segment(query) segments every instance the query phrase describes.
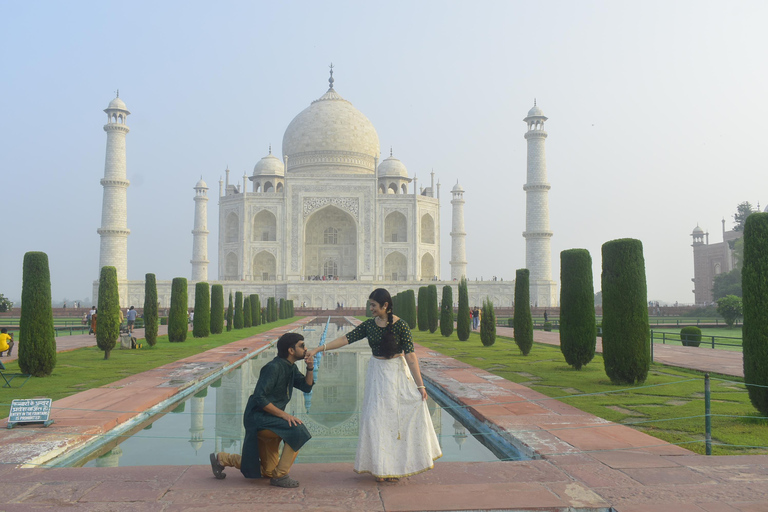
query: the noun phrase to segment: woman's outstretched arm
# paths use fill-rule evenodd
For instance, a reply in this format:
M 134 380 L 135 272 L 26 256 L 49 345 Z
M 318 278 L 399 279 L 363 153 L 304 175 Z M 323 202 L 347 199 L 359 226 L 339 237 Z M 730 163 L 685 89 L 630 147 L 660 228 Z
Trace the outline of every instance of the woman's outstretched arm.
M 343 335 L 328 343 L 309 350 L 309 355 L 314 356 L 319 352 L 328 351 L 340 348 L 349 344 L 349 343 L 345 335 Z

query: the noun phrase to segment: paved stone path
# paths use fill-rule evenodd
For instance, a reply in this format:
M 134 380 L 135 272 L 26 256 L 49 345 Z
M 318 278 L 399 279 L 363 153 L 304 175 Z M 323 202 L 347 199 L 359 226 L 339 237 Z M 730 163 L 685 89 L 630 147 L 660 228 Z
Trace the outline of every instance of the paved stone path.
M 376 483 L 370 476 L 354 474 L 351 464 L 296 464 L 291 475 L 302 483 L 296 490 L 270 487 L 267 480 L 246 480 L 236 471 L 228 470 L 228 478 L 222 481 L 213 478 L 205 455 L 199 465 L 102 468 L 18 469 L 40 463 L 53 453 L 71 448 L 127 419 L 120 411 L 143 410 L 180 391 L 179 375 L 185 375 L 184 387 L 243 359 L 288 331 L 310 320 L 304 320 L 197 355 L 118 382 L 56 401 L 57 423 L 46 429 L 32 427 L 12 429 L 0 437 L 0 512 L 69 509 L 95 511 L 192 511 L 197 510 L 364 511 L 467 510 L 666 512 L 768 511 L 768 456 L 705 457 L 661 441 L 629 427 L 602 420 L 515 383 L 417 345 L 424 377 L 441 386 L 447 394 L 536 460 L 474 463 L 437 463 L 434 470 L 394 483 Z

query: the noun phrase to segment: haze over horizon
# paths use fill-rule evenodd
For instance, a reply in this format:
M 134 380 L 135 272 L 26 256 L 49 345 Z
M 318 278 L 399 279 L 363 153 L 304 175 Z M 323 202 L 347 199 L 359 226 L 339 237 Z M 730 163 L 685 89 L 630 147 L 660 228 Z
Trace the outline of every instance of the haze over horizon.
M 755 1 L 689 1 L 669 2 L 558 1 L 531 3 L 503 1 L 348 2 L 161 2 L 0 3 L 0 55 L 4 64 L 0 90 L 0 185 L 4 216 L 0 229 L 0 292 L 17 303 L 21 296 L 23 254 L 43 250 L 50 258 L 53 300 L 92 298 L 93 281 L 98 278 L 99 234 L 106 139 L 104 110 L 118 89 L 129 110 L 127 143 L 129 279 L 190 277 L 195 183 L 202 177 L 209 184 L 209 278 L 217 278 L 218 181 L 228 166 L 236 183 L 272 148 L 277 154 L 286 127 L 294 117 L 328 89 L 328 64 L 334 62 L 334 89 L 370 119 L 379 134 L 382 156 L 392 152 L 425 187 L 432 169 L 441 184 L 441 279 L 450 279 L 451 188 L 458 180 L 465 190 L 468 278 L 514 280 L 515 270 L 525 266 L 525 230 L 526 114 L 536 98 L 546 117 L 553 279 L 559 283 L 559 252 L 580 246 L 591 251 L 596 292 L 600 289 L 601 244 L 616 238 L 635 237 L 644 243 L 649 300 L 693 303 L 691 232 L 697 224 L 710 233 L 710 244 L 721 241 L 721 218 L 730 230 L 738 203 L 768 205 L 766 65 L 768 3 Z

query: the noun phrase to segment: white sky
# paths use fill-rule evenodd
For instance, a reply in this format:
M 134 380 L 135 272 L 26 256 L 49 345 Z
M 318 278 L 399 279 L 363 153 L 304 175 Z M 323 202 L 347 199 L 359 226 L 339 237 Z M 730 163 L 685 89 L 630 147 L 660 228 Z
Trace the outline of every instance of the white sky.
M 132 114 L 128 119 L 129 280 L 154 272 L 160 280 L 190 276 L 195 183 L 202 175 L 209 185 L 209 276 L 217 277 L 217 183 L 227 165 L 240 180 L 267 151 L 270 142 L 278 153 L 287 123 L 327 89 L 328 63 L 334 62 L 335 89 L 374 122 L 385 157 L 390 147 L 425 187 L 432 167 L 442 185 L 442 279 L 450 278 L 450 189 L 458 178 L 465 190 L 469 277 L 514 279 L 515 269 L 524 267 L 526 150 L 524 118 L 535 98 L 549 120 L 546 124 L 554 280 L 559 281 L 559 252 L 573 247 L 587 248 L 593 256 L 596 290 L 600 289 L 601 245 L 611 239 L 633 236 L 644 243 L 649 300 L 693 303 L 691 232 L 698 222 L 719 243 L 723 216 L 729 229 L 738 202 L 768 204 L 766 124 L 768 117 L 768 2 L 722 1 L 438 1 L 389 2 L 0 2 L 0 189 L 3 216 L 0 225 L 0 292 L 16 301 L 21 295 L 23 254 L 36 249 L 50 255 L 53 300 L 90 298 L 97 277 L 105 140 L 103 112 L 117 88 Z

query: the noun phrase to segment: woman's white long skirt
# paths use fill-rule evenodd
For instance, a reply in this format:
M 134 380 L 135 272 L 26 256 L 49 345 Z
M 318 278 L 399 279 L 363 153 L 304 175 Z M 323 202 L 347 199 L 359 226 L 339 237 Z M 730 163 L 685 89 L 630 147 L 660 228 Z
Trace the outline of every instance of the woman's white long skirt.
M 360 421 L 360 432 L 354 469 L 359 473 L 370 473 L 379 478 L 401 478 L 424 472 L 434 467 L 434 461 L 443 455 L 427 407 L 427 402 L 422 399 L 403 356 L 385 360 L 371 357 L 367 371 L 363 405 Z

